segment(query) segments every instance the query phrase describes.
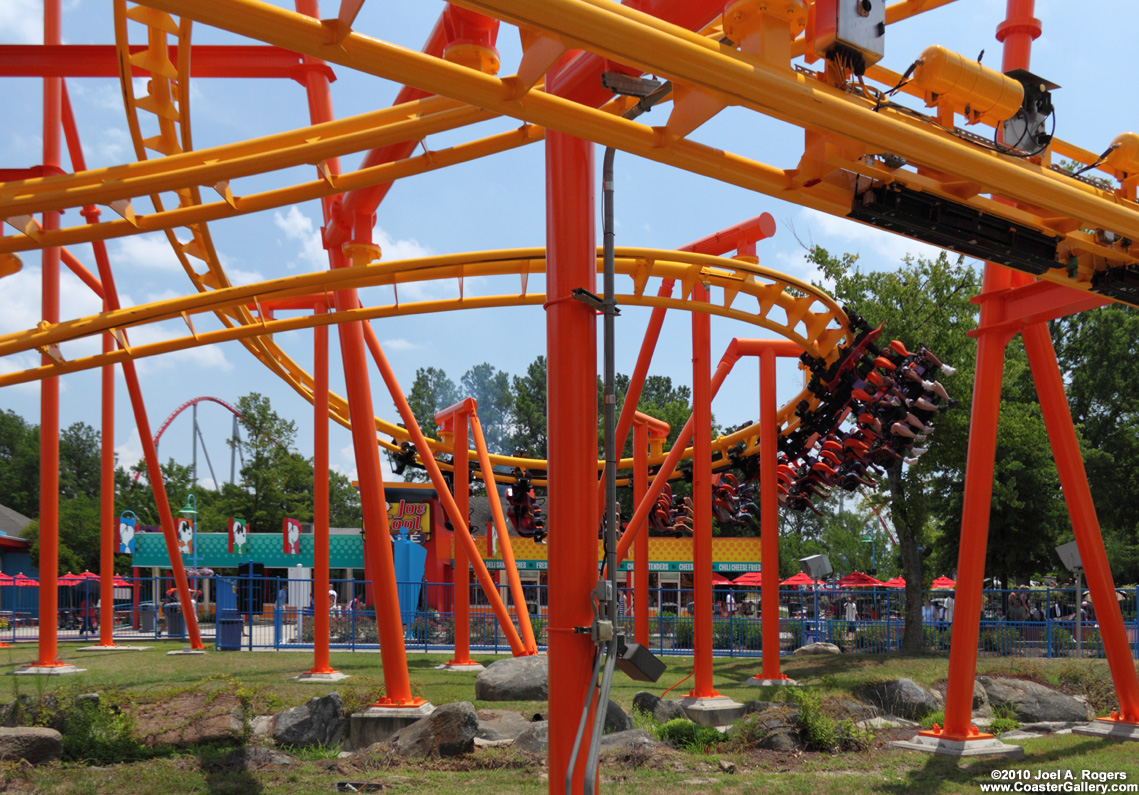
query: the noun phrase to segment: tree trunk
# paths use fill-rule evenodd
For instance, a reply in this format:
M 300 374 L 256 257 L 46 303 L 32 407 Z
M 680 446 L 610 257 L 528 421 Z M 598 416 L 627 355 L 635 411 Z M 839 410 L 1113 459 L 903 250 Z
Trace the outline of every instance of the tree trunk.
M 915 527 L 907 510 L 905 485 L 902 476 L 901 462 L 897 462 L 888 468 L 887 474 L 891 495 L 891 517 L 901 554 L 903 573 L 906 584 L 906 601 L 902 648 L 907 651 L 918 652 L 923 649 L 922 628 L 922 557 L 917 538 L 920 527 Z

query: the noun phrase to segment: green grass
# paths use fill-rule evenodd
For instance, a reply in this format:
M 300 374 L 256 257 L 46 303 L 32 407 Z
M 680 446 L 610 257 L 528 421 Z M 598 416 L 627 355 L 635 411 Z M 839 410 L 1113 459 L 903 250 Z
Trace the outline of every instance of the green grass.
M 635 795 L 669 795 L 696 787 L 714 793 L 818 793 L 821 788 L 845 793 L 976 793 L 993 768 L 1011 766 L 1031 770 L 1082 769 L 1126 772 L 1130 781 L 1139 783 L 1139 757 L 1130 743 L 1070 736 L 1051 736 L 1023 742 L 1027 760 L 1015 763 L 982 760 L 963 763 L 888 749 L 878 743 L 872 750 L 853 753 L 808 753 L 796 756 L 738 750 L 721 744 L 708 753 L 657 752 L 662 756 L 606 761 L 602 769 L 602 792 Z M 275 793 L 331 792 L 334 781 L 383 781 L 386 791 L 469 795 L 473 787 L 501 795 L 546 793 L 545 762 L 510 749 L 484 749 L 463 759 L 408 763 L 380 756 L 360 765 L 333 758 L 335 749 L 309 749 L 293 765 L 246 770 L 227 764 L 225 746 L 185 750 L 125 764 L 110 764 L 100 754 L 98 775 L 90 774 L 89 762 L 56 763 L 29 770 L 10 764 L 0 765 L 0 788 L 10 792 L 79 793 Z M 150 651 L 84 653 L 65 645 L 59 656 L 88 670 L 76 676 L 28 679 L 8 677 L 6 698 L 54 694 L 62 700 L 84 692 L 102 692 L 105 703 L 122 705 L 162 699 L 184 690 L 207 690 L 237 694 L 254 714 L 273 713 L 336 689 L 350 709 L 358 709 L 384 693 L 380 654 L 334 652 L 331 664 L 353 678 L 324 686 L 294 683 L 287 680 L 312 666 L 311 653 L 210 653 L 201 657 L 167 657 L 165 652 L 180 644 L 160 644 Z M 840 656 L 785 659 L 782 668 L 820 698 L 848 696 L 853 687 L 873 681 L 906 676 L 927 686 L 947 677 L 947 655 Z M 1111 708 L 1110 678 L 1104 661 L 981 658 L 978 674 L 1022 676 L 1088 696 L 1101 712 Z M 460 700 L 532 714 L 548 715 L 546 702 L 491 703 L 474 701 L 473 676 L 435 671 L 448 655 L 410 655 L 409 666 L 413 692 L 437 704 Z M 716 659 L 713 687 L 738 701 L 791 699 L 788 689 L 755 689 L 741 683 L 760 669 L 759 659 Z M 644 688 L 659 694 L 691 673 L 692 658 L 668 658 L 661 682 L 651 686 L 617 675 L 611 697 L 628 711 L 635 693 Z M 0 670 L 7 671 L 35 660 L 35 647 L 22 645 L 0 653 Z M 730 759 L 738 768 L 735 776 L 718 772 L 717 761 Z M 688 694 L 691 680 L 671 691 L 669 698 Z M 499 658 L 475 654 L 484 665 Z M 640 715 L 638 725 L 650 728 L 652 721 Z

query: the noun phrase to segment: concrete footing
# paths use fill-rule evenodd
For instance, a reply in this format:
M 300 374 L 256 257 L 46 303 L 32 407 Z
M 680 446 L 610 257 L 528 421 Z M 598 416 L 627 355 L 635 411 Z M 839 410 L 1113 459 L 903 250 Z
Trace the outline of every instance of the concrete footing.
M 918 735 L 911 739 L 895 741 L 889 744 L 894 747 L 921 752 L 958 758 L 981 756 L 1002 756 L 1014 759 L 1024 759 L 1024 750 L 1021 746 L 1008 744 L 992 737 L 971 740 L 959 741 L 923 735 Z
M 476 662 L 460 663 L 449 662 L 441 665 L 435 666 L 435 670 L 454 672 L 473 672 L 477 673 L 486 669 L 482 664 Z
M 1113 720 L 1109 718 L 1101 718 L 1084 725 L 1072 727 L 1072 733 L 1086 736 L 1103 737 L 1134 741 L 1139 741 L 1139 724 Z
M 186 647 L 180 650 L 174 650 L 166 652 L 168 656 L 185 655 L 205 655 L 206 651 L 203 649 L 195 649 L 188 647 Z
M 86 669 L 77 668 L 76 666 L 68 664 L 60 666 L 42 666 L 30 665 L 12 671 L 10 675 L 21 676 L 60 676 L 83 673 Z
M 351 677 L 351 675 L 336 671 L 323 673 L 306 672 L 291 678 L 290 681 L 314 683 L 323 683 L 340 681 Z
M 397 731 L 431 714 L 435 707 L 428 702 L 416 707 L 369 707 L 361 712 L 351 714 L 349 721 L 349 740 L 351 748 L 358 750 L 386 740 Z
M 766 679 L 756 676 L 743 681 L 745 685 L 755 687 L 796 687 L 800 684 L 795 680 L 790 678 L 770 679 Z
M 728 725 L 744 715 L 745 706 L 727 697 L 696 698 L 686 697 L 676 701 L 684 709 L 689 719 L 695 723 L 706 726 L 712 727 Z
M 141 651 L 153 648 L 150 646 L 114 645 L 110 646 L 96 645 L 92 646 L 79 647 L 78 651 L 98 651 L 103 652 L 116 651 Z

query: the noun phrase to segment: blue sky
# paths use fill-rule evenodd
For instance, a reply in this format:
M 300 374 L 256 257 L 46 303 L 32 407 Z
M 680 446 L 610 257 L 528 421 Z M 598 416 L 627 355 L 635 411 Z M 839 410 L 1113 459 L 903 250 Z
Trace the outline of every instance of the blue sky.
M 759 244 L 760 264 L 810 279 L 800 240 L 859 254 L 866 268 L 893 268 L 905 253 L 930 254 L 927 246 L 620 153 L 616 158 L 617 245 L 673 248 L 766 211 L 776 217 L 778 235 Z M 378 211 L 376 236 L 386 259 L 477 250 L 544 245 L 544 155 L 541 142 L 502 155 L 399 182 Z M 1120 132 L 1137 128 L 1127 75 L 1138 11 L 1128 0 L 1098 1 L 1094 14 L 1071 0 L 1037 0 L 1036 15 L 1044 21 L 1044 35 L 1034 44 L 1032 70 L 1063 87 L 1055 95 L 1058 137 L 1099 153 Z M 409 389 L 417 367 L 440 366 L 456 381 L 467 368 L 484 361 L 515 375 L 544 350 L 544 317 L 539 309 L 511 309 L 375 321 L 375 329 L 402 384 Z M 311 407 L 234 343 L 186 351 L 138 364 L 150 420 L 155 429 L 180 403 L 207 394 L 230 402 L 253 390 L 268 395 L 279 413 L 297 421 L 299 450 L 311 456 L 313 419 Z M 214 241 L 233 282 L 244 283 L 327 267 L 319 242 L 320 208 L 313 203 L 211 224 Z M 202 148 L 308 125 L 304 90 L 293 81 L 200 79 L 191 84 L 194 146 Z M 889 28 L 885 65 L 900 73 L 930 43 L 973 57 L 984 48 L 986 65 L 999 67 L 1001 50 L 993 34 L 1005 11 L 999 0 L 960 0 Z M 117 79 L 68 80 L 89 168 L 133 160 Z M 110 241 L 111 259 L 123 303 L 134 304 L 180 295 L 193 289 L 161 235 Z M 793 167 L 802 149 L 799 130 L 745 111 L 728 110 L 692 134 L 692 139 L 784 167 Z M 41 162 L 41 82 L 33 79 L 0 78 L 6 113 L 0 115 L 0 168 L 27 167 Z M 396 3 L 366 2 L 354 28 L 363 33 L 419 50 L 444 4 L 430 0 Z M 33 327 L 39 320 L 39 257 L 31 253 L 21 274 L 0 281 L 0 334 Z M 384 107 L 393 100 L 399 86 L 338 67 L 332 90 L 335 112 L 340 118 Z M 100 0 L 64 0 L 64 43 L 105 45 L 114 41 L 110 4 Z M 756 417 L 756 363 L 746 361 L 727 383 L 712 408 L 721 424 L 736 424 Z M 689 319 L 674 313 L 667 321 L 651 371 L 690 383 Z M 65 376 L 61 394 L 61 422 L 99 424 L 97 371 Z M 37 0 L 0 1 L 0 44 L 42 41 L 42 3 Z M 219 479 L 227 478 L 229 414 L 209 403 L 198 414 Z M 618 370 L 630 373 L 649 312 L 627 307 L 618 324 Z M 127 465 L 142 455 L 121 376 L 117 379 L 116 448 Z M 63 318 L 96 313 L 99 300 L 65 270 L 62 281 Z M 0 389 L 0 405 L 38 423 L 39 386 L 32 384 Z M 164 436 L 160 455 L 189 463 L 191 429 L 188 412 Z M 310 180 L 311 169 L 296 169 L 234 183 L 234 193 Z M 333 467 L 355 474 L 349 432 L 333 425 L 330 447 Z M 304 366 L 311 365 L 311 332 L 280 334 L 277 341 Z M 754 335 L 750 328 L 713 318 L 713 356 L 717 358 L 732 337 Z M 513 72 L 520 54 L 514 29 L 503 25 L 499 40 L 504 75 Z M 780 369 L 780 399 L 791 399 L 801 384 L 792 365 Z M 136 331 L 134 340 L 148 341 L 185 333 L 182 325 Z M 197 25 L 196 43 L 236 43 L 236 37 Z M 374 372 L 373 387 L 377 415 L 397 417 Z M 469 130 L 427 139 L 433 149 L 476 136 Z M 33 356 L 0 358 L 0 373 L 33 365 Z M 494 120 L 477 126 L 482 135 L 514 128 L 514 120 Z M 332 389 L 344 394 L 334 333 Z M 479 286 L 490 293 L 517 291 L 517 280 Z M 78 245 L 73 252 L 94 271 L 91 248 Z M 69 348 L 70 355 L 93 352 L 98 342 Z M 213 485 L 199 455 L 203 489 Z M 452 286 L 422 289 L 419 294 L 445 294 Z M 78 216 L 71 210 L 63 222 L 72 226 Z M 325 3 L 328 16 L 339 5 Z

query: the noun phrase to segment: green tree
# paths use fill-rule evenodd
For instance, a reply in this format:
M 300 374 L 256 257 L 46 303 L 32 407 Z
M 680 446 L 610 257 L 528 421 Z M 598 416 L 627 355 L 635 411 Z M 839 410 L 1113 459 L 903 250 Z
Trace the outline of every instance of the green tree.
M 336 471 L 330 471 L 329 518 L 330 526 L 337 527 L 362 527 L 363 521 L 359 492 L 352 484 L 347 475 Z
M 461 386 L 464 397 L 472 397 L 477 403 L 477 410 L 488 449 L 492 453 L 507 454 L 514 453 L 511 449 L 514 399 L 510 378 L 507 373 L 497 370 L 487 362 L 472 367 L 461 377 Z
M 29 423 L 13 411 L 3 409 L 0 413 L 0 503 L 30 518 L 36 518 L 39 513 L 39 427 Z
M 898 551 L 907 585 L 907 619 L 903 643 L 908 650 L 920 648 L 920 597 L 918 589 L 933 577 L 921 563 L 935 549 L 945 574 L 956 568 L 976 350 L 967 333 L 976 326 L 976 307 L 968 300 L 980 290 L 979 272 L 964 263 L 963 257 L 952 263 L 944 253 L 935 260 L 906 257 L 901 268 L 888 272 L 861 271 L 853 255 L 837 258 L 818 248 L 809 257 L 834 284 L 833 295 L 875 324 L 884 324 L 883 340 L 900 339 L 911 350 L 923 341 L 958 373 L 941 380 L 960 405 L 937 417 L 926 455 L 912 468 L 893 463 L 872 499 L 884 500 L 899 543 Z M 1056 475 L 1022 344 L 1017 338 L 1007 348 L 986 567 L 1006 580 L 1029 577 L 1046 561 L 1065 523 Z
M 547 458 L 547 364 L 544 356 L 538 356 L 527 368 L 525 375 L 513 377 L 513 426 L 511 434 L 511 452 L 517 451 L 531 458 Z
M 438 426 L 434 420 L 435 413 L 456 403 L 460 398 L 458 388 L 442 369 L 429 367 L 417 369 L 411 390 L 407 396 L 409 405 L 424 435 L 429 438 L 439 438 Z M 404 481 L 425 481 L 428 477 L 423 470 L 408 466 L 403 473 Z
M 242 416 L 240 422 L 245 435 L 235 443 L 242 454 L 241 487 L 224 486 L 218 501 L 223 510 L 246 520 L 252 532 L 273 532 L 280 529 L 285 516 L 308 522 L 312 517 L 312 463 L 293 450 L 297 428 L 293 421 L 284 419 L 273 410 L 268 399 L 255 392 L 237 400 L 237 407 Z

